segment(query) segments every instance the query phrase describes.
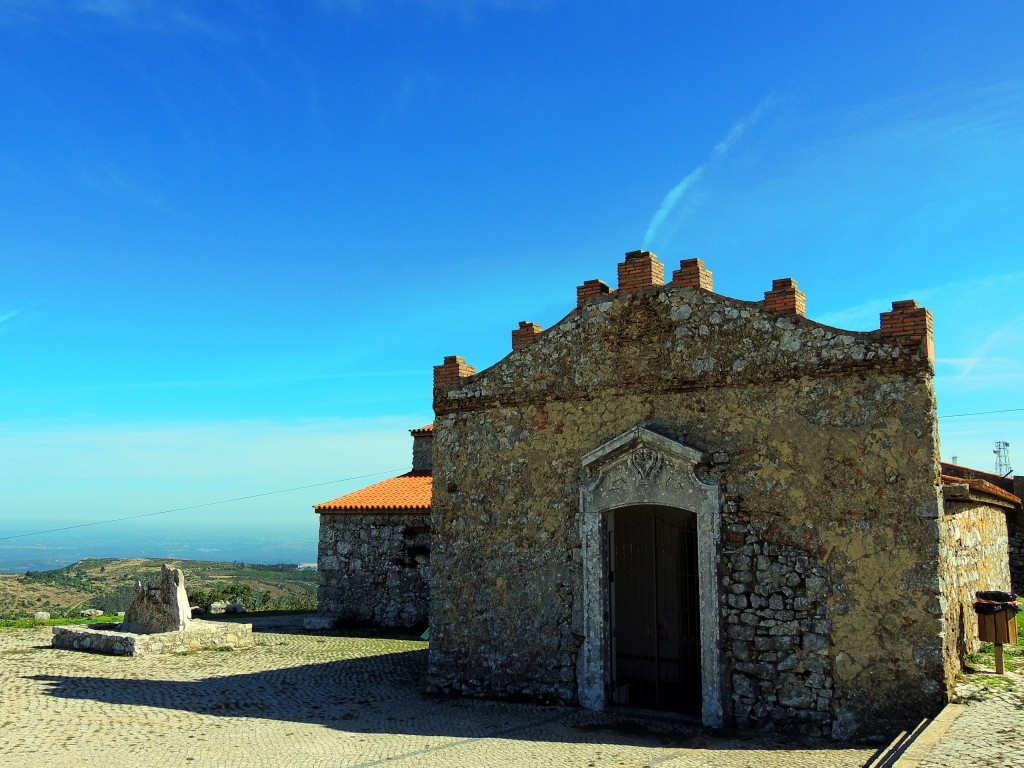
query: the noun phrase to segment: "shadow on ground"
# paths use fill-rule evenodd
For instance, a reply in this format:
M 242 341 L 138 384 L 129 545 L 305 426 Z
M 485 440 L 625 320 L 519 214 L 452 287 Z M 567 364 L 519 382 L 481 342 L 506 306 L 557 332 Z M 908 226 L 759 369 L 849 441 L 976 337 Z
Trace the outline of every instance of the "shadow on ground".
M 496 738 L 577 743 L 602 743 L 675 748 L 785 750 L 843 749 L 828 740 L 760 733 L 714 731 L 690 722 L 623 711 L 592 712 L 573 707 L 471 699 L 432 697 L 424 693 L 425 649 L 221 676 L 189 681 L 44 674 L 29 677 L 46 684 L 47 695 L 72 700 L 87 700 L 114 705 L 181 710 L 199 715 L 256 718 L 318 725 L 354 733 L 409 734 L 461 739 Z M 850 749 L 864 749 L 864 745 L 850 745 Z

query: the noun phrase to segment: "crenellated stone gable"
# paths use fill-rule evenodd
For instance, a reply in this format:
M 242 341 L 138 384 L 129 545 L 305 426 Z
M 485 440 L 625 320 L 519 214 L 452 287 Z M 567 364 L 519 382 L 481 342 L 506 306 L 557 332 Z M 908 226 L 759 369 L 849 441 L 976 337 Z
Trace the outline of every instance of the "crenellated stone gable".
M 434 689 L 474 695 L 520 696 L 600 705 L 606 678 L 597 597 L 608 589 L 601 576 L 601 530 L 615 515 L 588 501 L 593 476 L 588 457 L 630 434 L 676 448 L 623 453 L 621 472 L 655 477 L 675 494 L 669 506 L 697 513 L 700 565 L 702 711 L 705 722 L 798 730 L 849 738 L 872 735 L 893 723 L 917 721 L 943 705 L 952 681 L 943 652 L 943 597 L 939 571 L 941 511 L 930 314 L 912 302 L 897 302 L 877 331 L 852 333 L 803 318 L 806 300 L 793 281 L 776 281 L 764 301 L 743 301 L 713 294 L 708 270 L 684 261 L 673 283 L 660 285 L 662 270 L 632 263 L 619 291 L 590 280 L 577 291 L 578 307 L 547 331 L 535 330 L 504 359 L 479 373 L 462 358 L 450 357 L 436 370 L 432 557 L 430 679 Z M 679 451 L 692 451 L 689 468 L 665 470 Z M 715 502 L 702 501 L 701 488 L 713 489 Z M 610 498 L 614 489 L 599 482 L 596 491 Z M 630 504 L 650 503 L 633 489 Z M 656 258 L 638 251 L 626 261 Z

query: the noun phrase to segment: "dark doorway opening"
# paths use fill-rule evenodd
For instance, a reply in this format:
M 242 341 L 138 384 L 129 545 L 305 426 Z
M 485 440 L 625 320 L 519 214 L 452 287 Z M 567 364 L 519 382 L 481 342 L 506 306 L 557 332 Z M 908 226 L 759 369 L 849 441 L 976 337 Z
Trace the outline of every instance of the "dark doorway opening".
M 700 717 L 702 704 L 696 514 L 669 507 L 645 505 L 614 510 L 609 521 L 608 542 L 611 624 L 611 672 L 609 699 L 613 704 L 671 711 Z

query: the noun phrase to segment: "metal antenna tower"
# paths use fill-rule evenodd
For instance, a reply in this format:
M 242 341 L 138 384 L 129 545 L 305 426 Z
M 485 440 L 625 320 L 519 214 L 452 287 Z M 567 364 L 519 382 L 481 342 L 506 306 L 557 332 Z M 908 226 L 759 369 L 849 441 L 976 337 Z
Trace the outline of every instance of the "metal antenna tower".
M 993 452 L 996 456 L 995 473 L 1001 476 L 1008 476 L 1012 470 L 1009 458 L 1009 443 L 1005 441 L 996 441 Z

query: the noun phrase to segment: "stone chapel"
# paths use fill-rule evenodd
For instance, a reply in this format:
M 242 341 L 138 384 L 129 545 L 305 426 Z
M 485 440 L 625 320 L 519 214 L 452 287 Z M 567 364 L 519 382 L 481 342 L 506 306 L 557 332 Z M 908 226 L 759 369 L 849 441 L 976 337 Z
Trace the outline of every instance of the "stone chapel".
M 1020 483 L 939 463 L 931 314 L 911 300 L 893 302 L 874 332 L 844 331 L 806 318 L 805 297 L 793 279 L 776 280 L 760 301 L 743 301 L 714 293 L 711 273 L 699 259 L 684 260 L 666 284 L 663 264 L 650 252 L 633 251 L 618 266 L 618 289 L 592 279 L 578 287 L 576 307 L 547 331 L 527 321 L 512 333 L 512 353 L 480 373 L 456 355 L 435 368 L 429 508 L 429 686 L 438 692 L 576 703 L 586 708 L 627 707 L 668 710 L 697 717 L 706 725 L 785 729 L 845 739 L 878 735 L 936 713 L 946 701 L 963 656 L 978 644 L 971 603 L 974 589 L 1011 589 L 1009 548 L 1022 537 Z M 337 584 L 342 550 L 325 545 L 325 525 L 338 527 L 321 504 L 321 600 Z M 332 542 L 351 535 L 331 531 Z

